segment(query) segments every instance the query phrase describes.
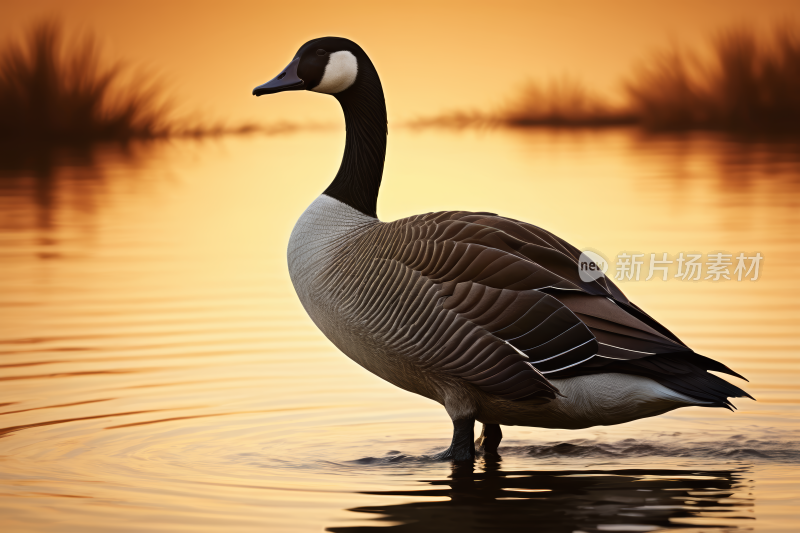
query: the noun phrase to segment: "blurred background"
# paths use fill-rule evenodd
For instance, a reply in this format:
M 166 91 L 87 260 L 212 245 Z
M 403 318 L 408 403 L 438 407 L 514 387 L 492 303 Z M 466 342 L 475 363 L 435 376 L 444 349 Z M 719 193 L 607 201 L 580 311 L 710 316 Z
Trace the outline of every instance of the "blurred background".
M 160 2 L 114 3 L 70 0 L 3 2 L 0 23 L 0 459 L 0 526 L 9 531 L 395 530 L 400 531 L 650 531 L 797 531 L 800 286 L 795 255 L 800 246 L 800 8 L 796 1 L 596 2 Z M 447 209 L 491 211 L 542 226 L 577 246 L 614 260 L 619 253 L 667 254 L 673 260 L 681 253 L 763 255 L 758 280 L 677 280 L 677 264 L 660 280 L 620 281 L 621 290 L 698 352 L 721 361 L 751 380 L 741 385 L 758 400 L 736 399 L 737 413 L 695 407 L 619 426 L 570 431 L 504 427 L 503 460 L 457 469 L 428 458 L 449 443 L 450 422 L 442 407 L 383 383 L 338 352 L 315 328 L 297 300 L 286 272 L 285 248 L 295 220 L 336 174 L 344 144 L 344 122 L 336 100 L 307 90 L 254 99 L 251 89 L 278 74 L 304 42 L 323 35 L 347 36 L 365 48 L 379 71 L 387 100 L 390 136 L 378 213 L 383 220 Z

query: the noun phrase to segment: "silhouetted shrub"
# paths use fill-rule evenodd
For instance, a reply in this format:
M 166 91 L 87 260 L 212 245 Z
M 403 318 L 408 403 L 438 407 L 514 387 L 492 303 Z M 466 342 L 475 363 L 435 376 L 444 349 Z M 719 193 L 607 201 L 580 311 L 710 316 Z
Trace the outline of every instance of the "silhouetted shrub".
M 717 129 L 737 131 L 800 131 L 800 33 L 796 27 L 786 25 L 774 29 L 769 37 L 760 36 L 753 28 L 737 27 L 721 32 L 713 39 L 710 51 L 705 54 L 674 49 L 659 53 L 638 67 L 626 84 L 631 109 L 646 128 L 653 129 Z
M 519 91 L 511 103 L 492 111 L 457 111 L 415 120 L 409 124 L 413 127 L 441 126 L 457 128 L 483 126 L 542 127 L 599 127 L 637 124 L 648 130 L 675 130 L 712 129 L 744 133 L 800 133 L 800 29 L 796 26 L 784 25 L 773 28 L 768 36 L 761 36 L 753 28 L 735 27 L 718 33 L 705 53 L 674 48 L 654 53 L 638 66 L 624 84 L 624 96 L 621 104 L 614 105 L 577 82 L 566 79 L 545 85 L 530 82 Z
M 499 111 L 498 118 L 502 123 L 513 126 L 573 126 L 577 127 L 622 125 L 634 123 L 636 119 L 627 109 L 610 104 L 607 100 L 589 90 L 582 84 L 570 78 L 564 78 L 543 86 L 532 81 L 523 87 L 515 101 Z
M 34 25 L 22 43 L 8 42 L 0 53 L 0 136 L 8 139 L 71 142 L 136 138 L 150 138 L 169 134 L 172 129 L 168 117 L 169 107 L 156 80 L 141 73 L 136 75 L 119 62 L 109 64 L 103 61 L 95 39 L 88 35 L 65 43 L 60 23 L 51 20 Z

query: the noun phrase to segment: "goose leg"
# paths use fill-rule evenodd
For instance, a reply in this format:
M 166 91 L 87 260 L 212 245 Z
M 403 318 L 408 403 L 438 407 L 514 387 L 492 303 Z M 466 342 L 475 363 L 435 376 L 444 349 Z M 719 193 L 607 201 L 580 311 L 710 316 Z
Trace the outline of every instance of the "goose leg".
M 492 455 L 499 456 L 498 447 L 502 439 L 502 432 L 499 424 L 488 424 L 484 423 L 482 429 L 481 435 L 475 442 L 484 453 Z
M 452 441 L 450 447 L 444 451 L 433 456 L 434 459 L 443 460 L 450 460 L 457 462 L 473 461 L 475 457 L 474 434 L 474 418 L 453 420 L 453 424 L 454 428 Z

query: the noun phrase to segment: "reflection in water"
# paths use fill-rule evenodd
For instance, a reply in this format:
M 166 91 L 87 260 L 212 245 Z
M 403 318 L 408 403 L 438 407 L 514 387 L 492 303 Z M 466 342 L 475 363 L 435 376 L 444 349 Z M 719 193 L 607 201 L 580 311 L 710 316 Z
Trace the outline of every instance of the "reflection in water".
M 751 187 L 758 182 L 787 188 L 794 193 L 800 192 L 800 137 L 752 138 L 712 132 L 662 133 L 641 132 L 634 129 L 620 129 L 612 131 L 580 130 L 559 130 L 515 129 L 508 140 L 526 148 L 531 160 L 541 159 L 543 147 L 557 153 L 564 149 L 577 156 L 592 150 L 594 144 L 609 144 L 615 155 L 622 153 L 633 160 L 633 170 L 649 178 L 656 177 L 651 173 L 657 170 L 659 179 L 689 187 L 693 181 L 713 180 L 719 191 L 718 201 L 724 201 L 727 194 Z
M 60 180 L 56 170 L 61 166 L 76 166 L 80 168 L 82 177 L 96 182 L 103 177 L 93 163 L 93 149 L 90 145 L 71 148 L 66 152 L 53 146 L 32 147 L 28 145 L 15 147 L 4 145 L 0 150 L 0 195 L 5 198 L 12 197 L 19 203 L 28 202 L 33 205 L 35 224 L 42 229 L 53 228 L 53 212 L 58 206 L 56 201 Z M 13 227 L 21 222 L 8 216 L 9 210 L 5 209 L 6 216 L 0 215 L 0 227 Z M 90 199 L 81 210 L 88 211 L 92 203 Z M 79 195 L 86 202 L 87 195 Z
M 28 143 L 18 144 L 11 142 L 0 145 L 0 207 L 0 228 L 26 229 L 30 227 L 37 227 L 41 230 L 55 229 L 56 223 L 54 219 L 60 211 L 72 211 L 84 215 L 91 215 L 103 203 L 99 197 L 108 184 L 109 170 L 116 166 L 123 166 L 130 169 L 141 169 L 160 143 L 152 142 L 114 143 L 99 144 L 79 143 L 68 145 L 59 145 L 44 143 L 33 145 Z
M 699 179 L 708 178 L 715 179 L 720 189 L 726 189 L 753 186 L 755 182 L 776 179 L 789 186 L 800 187 L 800 139 L 793 137 L 769 139 L 736 137 L 717 133 L 692 133 L 665 135 L 638 133 L 631 136 L 632 142 L 631 154 L 643 161 L 656 157 L 666 164 L 664 175 L 670 179 L 681 181 L 694 178 Z M 703 164 L 705 158 L 708 162 L 701 175 L 697 164 Z M 783 180 L 787 175 L 794 179 Z
M 795 255 L 800 246 L 800 155 L 787 144 L 744 144 L 709 136 L 642 138 L 628 131 L 589 132 L 497 131 L 453 134 L 398 131 L 392 136 L 379 212 L 385 220 L 438 209 L 489 210 L 540 225 L 583 247 L 605 252 L 760 251 L 766 260 L 759 282 L 627 282 L 622 289 L 694 348 L 741 371 L 758 402 L 737 401 L 738 413 L 694 407 L 620 426 L 571 431 L 507 428 L 501 464 L 480 464 L 476 473 L 457 471 L 425 457 L 446 447 L 451 424 L 441 407 L 382 382 L 341 355 L 319 333 L 298 302 L 286 273 L 285 246 L 295 220 L 316 194 L 324 189 L 341 158 L 341 132 L 311 131 L 282 136 L 172 142 L 30 152 L 7 148 L 0 158 L 0 491 L 1 530 L 300 531 L 386 526 L 417 531 L 458 522 L 463 529 L 549 528 L 556 531 L 638 531 L 724 524 L 716 532 L 749 527 L 791 531 L 797 504 L 797 428 L 800 288 Z
M 734 497 L 734 493 L 750 489 L 746 482 L 748 470 L 722 470 L 712 471 L 665 469 L 503 471 L 497 462 L 487 462 L 481 471 L 474 472 L 472 466 L 456 466 L 448 479 L 421 482 L 431 487 L 418 490 L 377 492 L 373 494 L 414 498 L 412 503 L 358 507 L 349 509 L 356 513 L 376 515 L 373 526 L 329 527 L 327 532 L 352 533 L 387 527 L 386 522 L 398 524 L 388 527 L 389 531 L 405 532 L 436 531 L 532 531 L 572 533 L 576 531 L 650 531 L 658 529 L 703 528 L 725 527 L 729 531 L 751 526 L 753 497 Z M 448 500 L 424 501 L 433 497 Z

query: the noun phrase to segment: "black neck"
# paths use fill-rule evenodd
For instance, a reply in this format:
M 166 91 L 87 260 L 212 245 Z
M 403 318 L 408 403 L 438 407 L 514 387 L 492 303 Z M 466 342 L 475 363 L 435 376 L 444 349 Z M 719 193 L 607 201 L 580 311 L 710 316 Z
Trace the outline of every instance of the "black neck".
M 346 125 L 346 143 L 342 163 L 336 176 L 324 193 L 348 205 L 369 216 L 377 218 L 376 208 L 378 194 L 382 177 L 387 141 L 387 117 L 383 90 L 375 68 L 368 59 L 359 58 L 359 70 L 357 80 L 353 86 L 341 93 L 334 95 L 340 103 L 344 113 Z

